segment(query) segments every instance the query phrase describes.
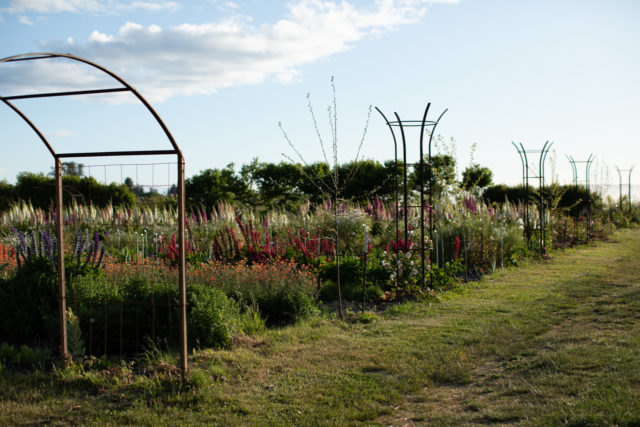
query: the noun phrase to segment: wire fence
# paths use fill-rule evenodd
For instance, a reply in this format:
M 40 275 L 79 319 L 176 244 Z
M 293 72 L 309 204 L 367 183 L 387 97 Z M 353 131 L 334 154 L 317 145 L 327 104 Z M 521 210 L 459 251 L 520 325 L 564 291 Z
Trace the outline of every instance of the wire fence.
M 153 194 L 171 195 L 171 190 L 176 188 L 176 163 L 122 163 L 83 165 L 84 174 L 105 185 L 115 184 L 128 186 L 137 195 L 135 206 L 109 213 L 103 212 L 104 218 L 97 217 L 77 224 L 76 233 L 83 232 L 90 244 L 103 245 L 105 254 L 100 265 L 95 266 L 103 271 L 99 276 L 90 280 L 80 277 L 71 280 L 69 286 L 68 306 L 76 314 L 86 353 L 94 356 L 109 355 L 123 358 L 138 354 L 153 345 L 176 348 L 179 343 L 179 294 L 176 280 L 160 277 L 159 271 L 169 251 L 176 250 L 177 215 L 174 207 L 160 204 Z

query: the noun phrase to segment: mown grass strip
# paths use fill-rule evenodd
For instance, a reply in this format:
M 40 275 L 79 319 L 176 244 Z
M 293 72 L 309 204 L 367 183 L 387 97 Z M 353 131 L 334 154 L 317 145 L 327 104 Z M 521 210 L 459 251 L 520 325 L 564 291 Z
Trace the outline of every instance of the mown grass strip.
M 540 425 L 558 424 L 579 425 L 603 424 L 636 425 L 640 423 L 640 296 L 640 230 L 626 230 L 616 234 L 614 240 L 560 253 L 549 261 L 534 262 L 489 277 L 444 296 L 439 303 L 409 303 L 389 310 L 371 323 L 343 322 L 322 316 L 292 327 L 268 331 L 260 337 L 244 339 L 231 351 L 200 351 L 192 356 L 191 384 L 181 388 L 172 374 L 158 369 L 146 375 L 135 375 L 125 367 L 102 372 L 74 372 L 23 374 L 3 371 L 0 377 L 0 424 L 38 423 L 155 424 L 167 423 L 249 425 L 442 424 L 481 423 Z

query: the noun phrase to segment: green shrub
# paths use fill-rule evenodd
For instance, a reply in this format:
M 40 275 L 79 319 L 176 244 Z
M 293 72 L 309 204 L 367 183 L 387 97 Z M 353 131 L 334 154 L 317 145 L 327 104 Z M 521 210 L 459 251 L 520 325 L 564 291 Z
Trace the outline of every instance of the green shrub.
M 119 351 L 121 339 L 124 354 L 132 354 L 140 351 L 141 344 L 148 340 L 164 342 L 169 346 L 177 346 L 179 339 L 179 291 L 175 283 L 157 282 L 149 277 L 135 276 L 123 277 L 118 284 L 109 281 L 107 277 L 84 277 L 73 280 L 69 300 L 74 306 L 85 342 L 89 334 L 94 337 L 92 353 L 97 354 Z M 227 348 L 239 333 L 254 334 L 264 330 L 264 320 L 260 318 L 257 310 L 252 308 L 242 309 L 242 304 L 227 297 L 224 291 L 211 286 L 196 284 L 187 285 L 187 317 L 189 346 L 196 347 Z M 121 330 L 119 326 L 121 321 L 124 329 L 122 339 L 120 336 Z M 105 350 L 105 340 L 108 346 Z
M 464 270 L 464 266 L 459 261 L 453 262 L 447 261 L 443 267 L 433 266 L 432 269 L 432 288 L 438 290 L 447 290 L 453 288 L 456 284 L 460 275 L 461 275 Z
M 363 292 L 363 260 L 358 257 L 342 257 L 340 264 L 340 274 L 341 290 L 343 299 L 350 301 L 361 301 Z M 365 298 L 368 300 L 376 300 L 383 294 L 382 286 L 388 283 L 389 275 L 380 264 L 379 257 L 371 256 L 367 263 L 367 278 L 365 292 Z M 320 278 L 322 285 L 320 292 L 320 298 L 324 301 L 334 301 L 338 299 L 337 282 L 337 270 L 335 262 L 323 265 L 320 271 Z
M 188 302 L 190 309 L 188 317 L 189 336 L 191 343 L 197 343 L 199 347 L 216 348 L 223 348 L 228 347 L 241 328 L 240 313 L 238 306 L 233 300 L 229 300 L 223 291 L 205 286 L 191 286 L 188 293 Z
M 312 275 L 309 271 L 300 269 L 292 263 L 276 261 L 268 264 L 256 264 L 248 266 L 243 264 L 223 267 L 217 271 L 218 276 L 215 281 L 226 294 L 244 306 L 253 307 L 257 309 L 269 325 L 279 325 L 291 323 L 308 316 L 316 311 L 316 285 Z
M 3 342 L 0 346 L 0 363 L 7 365 L 11 364 L 16 358 L 17 350 L 6 342 Z
M 310 316 L 315 310 L 315 299 L 313 294 L 305 289 L 294 287 L 283 286 L 276 289 L 272 289 L 254 294 L 255 299 L 255 303 L 264 317 L 269 324 L 286 324 Z
M 4 342 L 0 346 L 0 371 L 2 366 L 11 366 L 15 368 L 26 369 L 40 369 L 51 362 L 51 351 L 46 348 L 33 348 L 23 345 L 18 349 Z
M 251 306 L 246 306 L 243 315 L 241 318 L 241 328 L 244 333 L 248 335 L 257 335 L 263 333 L 265 329 L 265 320 L 261 316 L 258 308 Z
M 68 350 L 74 360 L 82 360 L 85 354 L 85 348 L 80 327 L 79 319 L 71 309 L 72 308 L 67 308 L 67 340 Z
M 3 339 L 11 343 L 23 343 L 49 346 L 57 342 L 59 336 L 58 313 L 58 293 L 56 275 L 52 272 L 49 260 L 43 257 L 32 257 L 30 261 L 17 270 L 13 276 L 0 280 L 0 334 Z

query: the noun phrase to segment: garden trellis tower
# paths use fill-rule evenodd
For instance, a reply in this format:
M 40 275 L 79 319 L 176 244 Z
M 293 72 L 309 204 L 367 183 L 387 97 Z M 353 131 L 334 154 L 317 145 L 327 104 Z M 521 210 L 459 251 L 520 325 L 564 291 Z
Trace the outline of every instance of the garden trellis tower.
M 393 112 L 397 120 L 389 121 L 377 106 L 376 109 L 384 119 L 391 132 L 394 145 L 394 158 L 395 164 L 394 173 L 395 195 L 395 218 L 396 240 L 400 234 L 399 221 L 399 192 L 398 169 L 401 168 L 403 176 L 403 183 L 402 212 L 404 227 L 403 237 L 406 245 L 409 241 L 409 208 L 419 208 L 420 212 L 419 218 L 420 240 L 420 283 L 422 287 L 426 283 L 425 264 L 426 253 L 425 236 L 425 208 L 428 206 L 429 216 L 429 233 L 430 243 L 433 242 L 433 188 L 432 151 L 432 142 L 435 130 L 441 119 L 447 111 L 447 108 L 440 114 L 436 120 L 427 120 L 431 103 L 427 103 L 422 120 L 401 120 L 397 112 Z M 405 132 L 405 128 L 414 128 L 418 127 L 420 131 L 419 146 L 419 159 L 417 163 L 407 163 L 407 144 Z M 408 165 L 418 169 L 420 201 L 419 205 L 410 205 L 408 193 Z M 398 145 L 394 128 L 399 128 L 402 142 L 402 160 L 399 164 L 398 153 Z M 396 286 L 399 279 L 398 245 L 396 245 Z M 425 162 L 424 142 L 425 136 L 425 130 L 428 134 L 427 161 Z M 425 200 L 425 166 L 427 166 L 427 185 L 428 205 Z M 429 269 L 429 286 L 432 287 L 432 278 L 431 269 Z
M 527 150 L 521 142 L 517 144 L 511 141 L 520 156 L 522 167 L 522 184 L 525 192 L 524 215 L 524 223 L 526 238 L 530 239 L 533 232 L 538 232 L 538 245 L 539 255 L 542 256 L 546 250 L 546 205 L 544 197 L 545 179 L 545 165 L 546 159 L 553 142 L 546 141 L 541 150 Z M 538 211 L 539 219 L 533 228 L 529 213 L 530 191 L 530 181 L 538 180 Z M 529 159 L 529 154 L 538 154 L 538 171 L 532 168 Z
M 590 228 L 591 216 L 592 202 L 590 190 L 590 178 L 591 174 L 590 170 L 596 155 L 590 154 L 587 160 L 577 161 L 570 155 L 567 156 L 572 168 L 573 180 L 573 185 L 577 188 L 580 184 L 584 185 L 587 191 L 588 199 L 586 230 L 586 238 L 588 242 L 590 239 Z M 585 180 L 579 180 L 577 164 L 585 164 Z
M 57 221 L 55 225 L 59 251 L 57 260 L 59 295 L 60 352 L 63 363 L 68 361 L 66 308 L 66 290 L 64 264 L 64 232 L 62 178 L 62 159 L 68 158 L 95 157 L 173 155 L 177 157 L 178 185 L 178 241 L 179 245 L 178 270 L 180 317 L 180 369 L 184 380 L 186 376 L 187 364 L 186 282 L 185 269 L 185 189 L 184 185 L 185 167 L 184 156 L 166 125 L 144 97 L 132 86 L 113 72 L 102 66 L 88 60 L 70 54 L 54 53 L 27 53 L 0 59 L 0 64 L 4 67 L 11 67 L 18 63 L 29 64 L 45 61 L 56 65 L 69 60 L 86 65 L 105 74 L 117 83 L 117 87 L 43 93 L 33 93 L 4 96 L 0 95 L 0 100 L 22 118 L 35 133 L 51 154 L 55 161 L 56 197 L 55 204 Z M 143 150 L 73 152 L 61 153 L 57 152 L 36 125 L 13 101 L 42 98 L 50 98 L 114 93 L 129 92 L 148 110 L 161 128 L 171 145 L 171 149 L 159 150 Z M 23 81 L 21 86 L 27 86 L 36 82 Z M 66 71 L 61 68 L 60 73 Z
M 616 166 L 617 171 L 619 176 L 619 198 L 620 210 L 622 211 L 623 208 L 622 203 L 622 189 L 623 185 L 622 178 L 622 172 L 628 172 L 628 178 L 627 182 L 628 186 L 628 209 L 629 215 L 631 212 L 631 176 L 634 166 L 632 165 L 630 169 L 621 169 Z

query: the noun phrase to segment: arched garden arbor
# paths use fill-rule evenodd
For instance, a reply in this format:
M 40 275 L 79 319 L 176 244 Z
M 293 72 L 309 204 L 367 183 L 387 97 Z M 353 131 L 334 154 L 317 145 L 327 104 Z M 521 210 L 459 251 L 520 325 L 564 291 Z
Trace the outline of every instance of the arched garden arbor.
M 0 93 L 0 100 L 22 118 L 35 133 L 50 153 L 55 162 L 56 199 L 55 206 L 57 220 L 55 226 L 58 243 L 57 266 L 57 273 L 59 297 L 60 352 L 64 364 L 68 359 L 66 305 L 66 293 L 64 257 L 64 229 L 63 210 L 62 173 L 62 159 L 85 157 L 105 157 L 175 155 L 177 160 L 178 200 L 178 274 L 180 318 L 180 369 L 184 380 L 187 369 L 187 333 L 186 310 L 185 239 L 185 193 L 184 188 L 185 160 L 181 151 L 168 128 L 150 104 L 135 88 L 113 72 L 104 67 L 86 59 L 69 54 L 57 53 L 27 53 L 0 59 L 0 64 L 9 64 L 18 62 L 35 63 L 39 61 L 50 61 L 58 59 L 80 63 L 89 67 L 82 69 L 100 71 L 116 83 L 115 87 L 43 93 L 32 93 L 4 96 Z M 57 152 L 32 120 L 12 102 L 16 100 L 93 95 L 98 94 L 118 93 L 127 92 L 133 95 L 149 112 L 161 128 L 171 145 L 172 149 L 111 151 L 107 149 L 103 151 L 77 152 Z M 23 85 L 28 86 L 30 82 L 26 81 Z M 2 72 L 0 67 L 0 77 Z

